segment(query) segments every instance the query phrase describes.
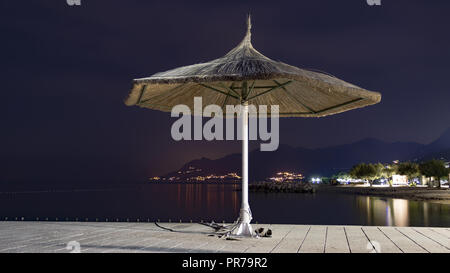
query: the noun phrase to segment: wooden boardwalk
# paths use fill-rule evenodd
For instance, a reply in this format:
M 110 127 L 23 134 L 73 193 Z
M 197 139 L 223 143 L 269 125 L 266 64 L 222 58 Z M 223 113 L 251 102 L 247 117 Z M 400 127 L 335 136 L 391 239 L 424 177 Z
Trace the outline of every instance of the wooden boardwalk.
M 161 229 L 153 223 L 66 222 L 0 222 L 0 252 L 46 252 L 67 253 L 71 250 L 79 250 L 83 253 L 98 252 L 220 252 L 279 253 L 395 253 L 450 253 L 450 228 L 404 227 L 344 226 L 286 225 L 254 225 L 254 228 L 261 227 L 272 229 L 274 235 L 270 238 L 227 240 L 211 235 L 211 228 L 195 223 L 159 223 L 164 227 L 172 229 L 176 232 Z

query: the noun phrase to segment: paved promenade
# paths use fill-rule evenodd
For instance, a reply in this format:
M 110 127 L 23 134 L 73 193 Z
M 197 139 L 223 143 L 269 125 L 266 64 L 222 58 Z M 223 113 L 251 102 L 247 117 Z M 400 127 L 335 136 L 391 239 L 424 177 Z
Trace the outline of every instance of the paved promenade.
M 402 227 L 339 226 L 291 225 L 254 225 L 254 228 L 261 227 L 272 229 L 274 235 L 270 238 L 244 239 L 238 240 L 227 240 L 210 235 L 213 230 L 208 227 L 194 223 L 160 223 L 161 226 L 175 230 L 175 232 L 162 229 L 153 223 L 119 223 L 97 222 L 22 222 L 6 221 L 0 223 L 0 252 L 48 252 L 65 253 L 78 250 L 82 253 L 97 252 L 233 252 L 293 253 L 365 253 L 372 252 L 395 253 L 450 253 L 450 228 Z

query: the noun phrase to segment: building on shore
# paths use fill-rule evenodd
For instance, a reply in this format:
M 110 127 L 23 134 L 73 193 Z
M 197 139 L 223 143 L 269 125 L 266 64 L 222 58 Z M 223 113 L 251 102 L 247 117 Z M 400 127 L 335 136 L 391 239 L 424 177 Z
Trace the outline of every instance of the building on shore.
M 399 175 L 395 174 L 393 175 L 392 176 L 392 184 L 395 186 L 407 186 L 408 184 L 408 177 L 404 175 Z

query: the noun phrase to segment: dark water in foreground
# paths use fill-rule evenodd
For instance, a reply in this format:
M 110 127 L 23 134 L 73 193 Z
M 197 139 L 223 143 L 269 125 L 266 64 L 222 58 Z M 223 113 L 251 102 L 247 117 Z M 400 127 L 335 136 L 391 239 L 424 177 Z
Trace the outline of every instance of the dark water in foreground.
M 141 221 L 154 221 L 158 219 L 162 221 L 201 221 L 221 221 L 233 222 L 237 217 L 240 206 L 240 191 L 235 191 L 239 185 L 221 184 L 151 184 L 130 188 L 103 190 L 12 192 L 0 192 L 0 220 L 25 217 L 25 220 L 34 220 L 37 216 L 41 221 L 46 218 L 63 220 L 67 218 L 83 220 L 87 217 L 90 221 L 101 220 L 135 221 L 138 217 Z M 450 205 L 378 197 L 358 196 L 340 193 L 293 194 L 283 193 L 256 193 L 250 192 L 250 204 L 255 222 L 266 223 L 360 225 L 413 226 L 450 226 Z

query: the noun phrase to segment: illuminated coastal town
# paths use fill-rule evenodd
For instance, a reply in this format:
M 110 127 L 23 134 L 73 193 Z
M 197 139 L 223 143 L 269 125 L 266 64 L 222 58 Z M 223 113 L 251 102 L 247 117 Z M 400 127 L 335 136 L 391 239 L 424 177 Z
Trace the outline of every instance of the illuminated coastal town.
M 296 182 L 301 181 L 305 178 L 304 177 L 301 173 L 289 172 L 279 172 L 275 175 L 277 176 L 271 177 L 269 179 L 270 181 L 279 182 Z
M 181 171 L 181 170 L 176 173 L 176 175 L 172 175 L 168 177 L 160 176 L 151 177 L 149 180 L 153 182 L 239 182 L 241 178 L 237 173 L 233 172 L 228 173 L 219 175 L 215 174 L 202 175 L 202 169 L 197 167 L 189 166 L 187 170 Z
M 387 187 L 391 186 L 435 186 L 436 182 L 444 187 L 448 187 L 448 174 L 444 175 L 438 182 L 434 178 L 425 175 L 419 174 L 419 165 L 414 163 L 396 161 L 386 164 L 368 164 L 368 166 L 376 169 L 372 178 L 360 175 L 355 171 L 357 167 L 361 167 L 361 164 L 356 165 L 348 172 L 341 172 L 329 177 L 323 177 L 319 175 L 306 177 L 304 174 L 292 171 L 278 171 L 273 175 L 254 182 L 267 182 L 278 183 L 301 182 L 309 182 L 313 184 L 333 184 L 367 186 L 383 186 Z M 218 174 L 214 173 L 210 173 L 199 167 L 189 166 L 165 176 L 156 176 L 149 178 L 149 182 L 172 182 L 195 183 L 199 182 L 210 183 L 239 183 L 241 179 L 237 172 L 230 171 Z M 449 170 L 450 161 L 442 161 L 444 165 L 442 167 Z
M 168 177 L 160 176 L 156 176 L 149 178 L 149 181 L 154 182 L 219 182 L 240 182 L 241 177 L 235 172 L 231 172 L 224 174 L 212 174 L 202 175 L 203 170 L 200 168 L 189 166 L 187 170 L 177 172 L 176 175 L 172 175 Z M 276 173 L 273 177 L 269 177 L 265 180 L 275 182 L 298 182 L 303 181 L 304 177 L 303 174 L 292 172 L 285 171 Z

